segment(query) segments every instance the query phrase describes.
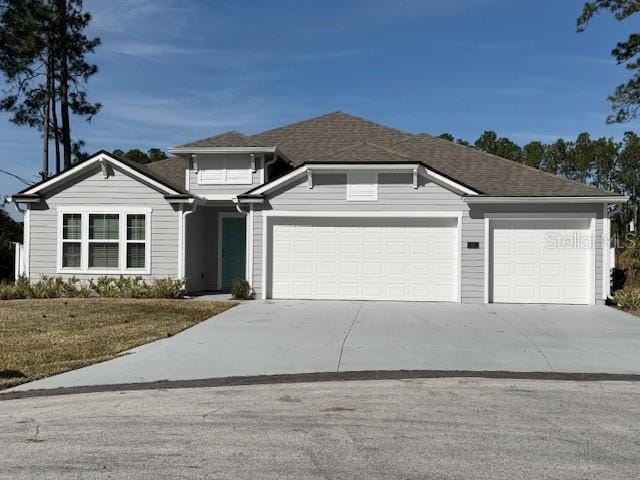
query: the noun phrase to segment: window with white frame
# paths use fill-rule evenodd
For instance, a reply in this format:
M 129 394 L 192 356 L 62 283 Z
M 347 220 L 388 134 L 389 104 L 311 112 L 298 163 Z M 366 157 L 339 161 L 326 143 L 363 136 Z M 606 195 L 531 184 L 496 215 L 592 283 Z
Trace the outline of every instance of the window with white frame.
M 347 201 L 376 201 L 378 198 L 378 177 L 376 172 L 366 171 L 355 171 L 347 173 Z
M 58 262 L 58 273 L 150 273 L 150 252 L 149 248 L 150 224 L 150 209 L 123 210 L 87 209 L 76 211 L 65 209 L 59 213 L 60 236 Z
M 198 158 L 198 180 L 199 184 L 252 184 L 252 161 L 249 156 L 239 155 L 232 155 L 224 157 L 220 157 Z

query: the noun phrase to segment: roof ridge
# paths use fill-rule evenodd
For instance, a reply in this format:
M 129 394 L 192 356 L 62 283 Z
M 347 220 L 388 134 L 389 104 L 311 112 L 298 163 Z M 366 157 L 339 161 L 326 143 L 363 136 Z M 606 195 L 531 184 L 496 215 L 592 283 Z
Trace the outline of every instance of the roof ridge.
M 412 136 L 415 134 L 386 125 L 340 110 L 331 112 L 295 122 L 282 126 L 259 132 L 248 137 L 251 138 L 259 136 L 295 126 L 304 125 L 318 120 L 327 117 L 335 115 L 340 115 L 354 119 L 379 127 L 385 128 L 407 136 Z

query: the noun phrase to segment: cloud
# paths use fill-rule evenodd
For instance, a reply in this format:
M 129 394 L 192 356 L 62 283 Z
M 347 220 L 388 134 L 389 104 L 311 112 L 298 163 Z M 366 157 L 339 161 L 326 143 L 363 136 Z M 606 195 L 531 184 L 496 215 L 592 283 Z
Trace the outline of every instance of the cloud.
M 105 46 L 105 50 L 113 53 L 137 57 L 163 57 L 169 55 L 192 55 L 213 54 L 219 52 L 214 49 L 209 49 L 181 46 L 174 43 L 153 43 L 133 41 L 119 42 L 111 43 Z
M 86 2 L 86 8 L 92 15 L 91 29 L 101 32 L 121 33 L 135 31 L 146 24 L 153 23 L 159 17 L 171 14 L 176 18 L 176 13 L 189 11 L 185 8 L 179 6 L 174 0 L 90 0 Z

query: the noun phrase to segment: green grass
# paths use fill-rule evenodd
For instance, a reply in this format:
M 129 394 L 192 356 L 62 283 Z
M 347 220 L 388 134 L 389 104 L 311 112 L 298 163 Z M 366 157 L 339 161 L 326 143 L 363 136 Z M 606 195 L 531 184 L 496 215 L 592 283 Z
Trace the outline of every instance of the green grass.
M 16 385 L 110 359 L 119 353 L 146 343 L 175 334 L 232 307 L 236 303 L 189 300 L 111 299 L 89 299 L 12 300 L 0 302 L 0 389 Z

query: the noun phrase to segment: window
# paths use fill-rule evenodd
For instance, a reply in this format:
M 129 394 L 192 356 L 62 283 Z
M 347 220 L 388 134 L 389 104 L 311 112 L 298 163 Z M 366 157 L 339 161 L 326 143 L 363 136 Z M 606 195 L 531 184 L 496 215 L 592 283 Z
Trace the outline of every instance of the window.
M 63 214 L 63 221 L 62 254 L 62 268 L 79 268 L 81 265 L 81 258 L 80 254 L 81 250 L 81 214 Z
M 145 215 L 137 214 L 127 215 L 127 268 L 144 268 L 145 264 L 145 249 L 146 219 Z
M 199 158 L 198 163 L 199 168 L 198 183 L 201 184 L 252 184 L 252 170 L 251 161 L 248 156 L 235 155 L 223 158 Z
M 119 269 L 119 214 L 89 214 L 89 260 L 88 264 L 89 268 Z
M 378 198 L 378 180 L 376 172 L 371 172 L 364 171 L 360 172 L 349 172 L 347 176 L 347 201 L 376 201 Z
M 98 207 L 80 207 L 80 211 L 61 212 L 59 216 L 60 226 L 60 239 L 58 261 L 58 272 L 115 274 L 132 273 L 150 273 L 149 237 L 150 227 L 150 209 L 133 208 L 129 209 L 114 208 L 115 212 Z M 68 207 L 60 207 L 66 210 L 72 210 Z

